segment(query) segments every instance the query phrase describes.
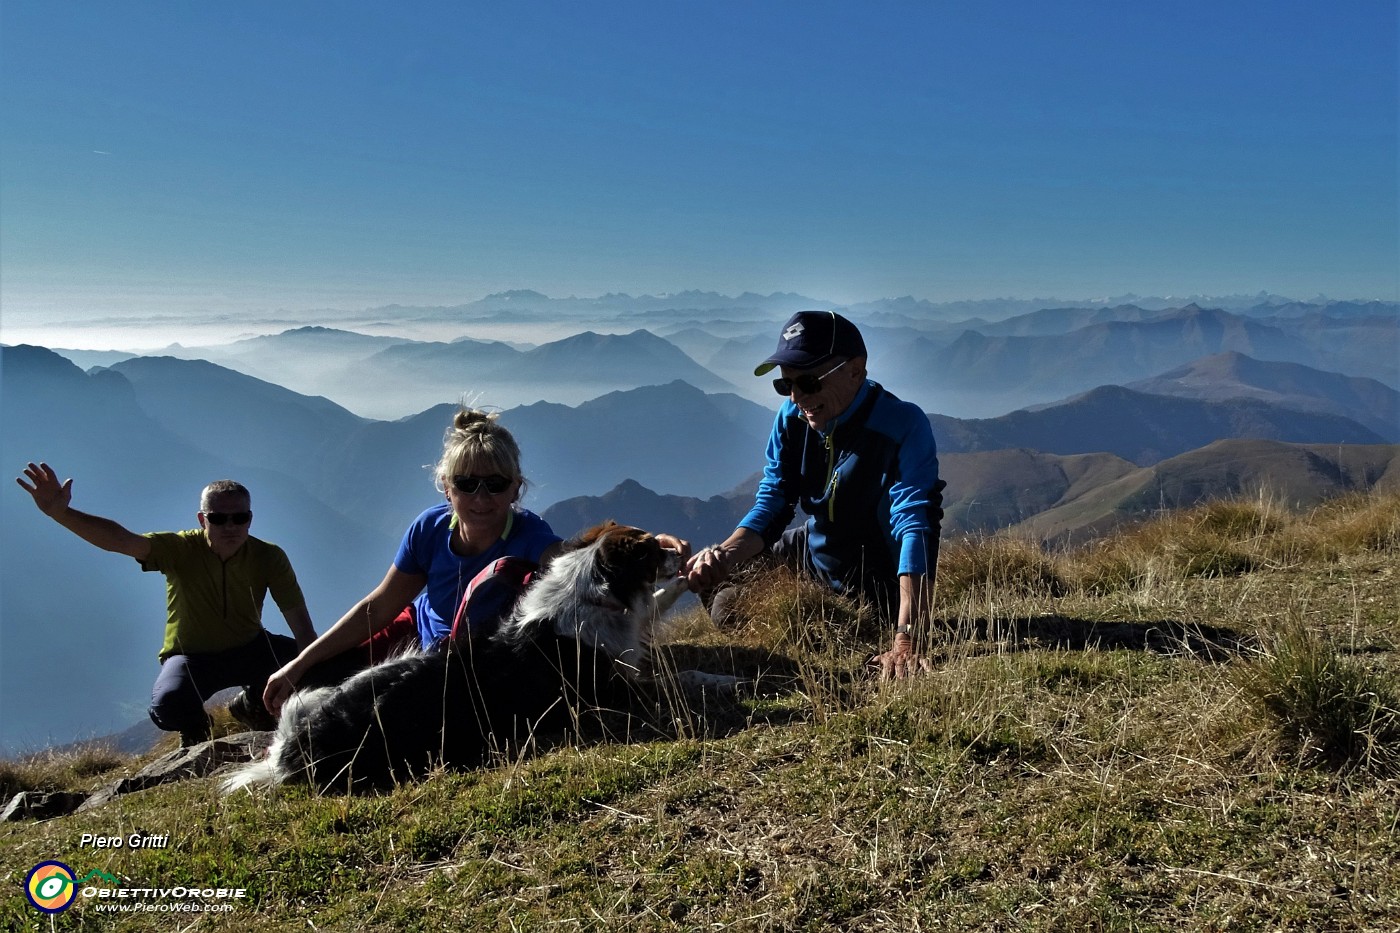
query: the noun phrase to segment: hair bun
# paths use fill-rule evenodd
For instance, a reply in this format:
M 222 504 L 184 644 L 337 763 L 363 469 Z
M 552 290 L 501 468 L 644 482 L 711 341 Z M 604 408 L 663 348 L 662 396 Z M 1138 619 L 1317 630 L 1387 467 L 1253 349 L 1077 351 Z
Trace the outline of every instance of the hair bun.
M 476 427 L 490 424 L 495 422 L 498 416 L 497 414 L 464 407 L 459 410 L 454 417 L 453 424 L 453 429 L 457 431 L 468 431 Z

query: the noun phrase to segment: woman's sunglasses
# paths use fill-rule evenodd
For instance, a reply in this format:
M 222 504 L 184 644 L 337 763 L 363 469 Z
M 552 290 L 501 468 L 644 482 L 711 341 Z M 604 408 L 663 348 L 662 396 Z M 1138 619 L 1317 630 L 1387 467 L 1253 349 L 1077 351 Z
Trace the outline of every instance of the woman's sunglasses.
M 510 486 L 512 482 L 511 478 L 497 474 L 486 476 L 473 476 L 454 475 L 451 479 L 452 486 L 459 492 L 465 495 L 473 495 L 484 489 L 487 493 L 494 496 L 505 492 Z
M 212 525 L 221 526 L 227 523 L 231 523 L 236 526 L 242 526 L 248 524 L 251 520 L 252 515 L 251 510 L 231 513 L 208 512 L 203 513 L 205 519 Z
M 772 383 L 777 393 L 783 396 L 790 396 L 794 388 L 801 390 L 803 394 L 808 395 L 814 394 L 820 391 L 823 380 L 843 367 L 850 360 L 846 360 L 824 374 L 820 376 L 806 374 L 792 378 L 775 378 Z

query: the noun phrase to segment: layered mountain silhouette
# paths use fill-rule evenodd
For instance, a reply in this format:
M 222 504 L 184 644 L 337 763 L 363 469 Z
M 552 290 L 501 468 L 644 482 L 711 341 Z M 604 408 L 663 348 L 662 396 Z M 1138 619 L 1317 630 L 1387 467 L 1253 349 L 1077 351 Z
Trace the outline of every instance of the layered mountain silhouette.
M 501 412 L 501 422 L 512 431 L 522 450 L 522 465 L 528 484 L 522 504 L 541 513 L 560 500 L 609 489 L 631 477 L 656 490 L 713 495 L 729 489 L 753 472 L 773 413 L 735 396 L 706 394 L 682 382 L 607 394 L 574 407 L 553 403 L 538 403 Z M 326 493 L 388 534 L 399 535 L 412 518 L 442 495 L 434 489 L 432 469 L 440 453 L 444 434 L 458 406 L 446 403 L 397 422 L 370 422 L 347 434 L 316 473 Z M 566 536 L 581 526 L 564 525 L 555 529 Z
M 680 380 L 706 391 L 725 391 L 734 388 L 699 365 L 673 345 L 645 330 L 637 330 L 625 335 L 602 334 L 587 332 L 540 346 L 520 354 L 518 359 L 508 362 L 509 371 L 499 371 L 498 376 L 512 381 L 543 385 L 563 384 L 607 387 L 663 384 Z
M 520 351 L 504 342 L 475 340 L 463 338 L 450 342 L 418 342 L 406 343 L 387 348 L 359 361 L 365 374 L 373 373 L 398 378 L 420 378 L 424 372 L 451 373 L 491 372 L 516 362 L 522 356 Z
M 313 325 L 286 330 L 279 333 L 247 338 L 213 346 L 169 347 L 154 355 L 209 361 L 307 395 L 334 394 L 329 380 L 336 375 L 354 371 L 361 362 L 389 348 L 417 343 L 407 338 L 369 335 L 341 329 Z M 73 356 L 75 362 L 87 366 L 81 357 Z
M 1388 439 L 1350 419 L 1329 413 L 1307 412 L 1256 399 L 1213 401 L 1150 394 L 1116 386 L 1103 386 L 1059 404 L 1014 412 L 994 419 L 962 420 L 931 416 L 941 452 L 973 452 L 1025 447 L 1056 454 L 1107 452 L 1144 466 L 1222 439 L 1244 437 L 1286 441 L 1343 444 L 1385 444 Z
M 109 371 L 125 378 L 134 392 L 136 402 L 147 415 L 195 447 L 234 464 L 265 467 L 296 475 L 324 457 L 324 448 L 368 421 L 324 398 L 306 396 L 265 381 L 201 360 L 184 360 L 167 357 L 139 357 L 109 366 Z
M 1388 442 L 1400 442 L 1400 393 L 1377 380 L 1321 371 L 1297 364 L 1264 362 L 1236 351 L 1205 357 L 1152 378 L 1130 383 L 1126 388 L 1150 394 L 1214 401 L 1253 399 L 1304 412 L 1334 415 L 1349 419 L 1375 432 Z
M 767 380 L 753 378 L 753 367 L 774 349 L 780 320 L 803 305 L 819 310 L 832 306 L 795 295 L 743 296 L 751 305 L 708 293 L 661 296 L 552 299 L 534 292 L 508 292 L 459 308 L 418 309 L 397 307 L 375 309 L 385 320 L 459 322 L 463 333 L 450 343 L 412 340 L 310 326 L 212 347 L 168 348 L 161 355 L 202 358 L 312 396 L 320 394 L 361 415 L 389 421 L 463 398 L 504 409 L 541 400 L 569 404 L 607 392 L 680 379 L 709 392 L 734 392 L 764 405 L 771 401 Z M 1261 362 L 1285 362 L 1370 379 L 1400 389 L 1400 317 L 1394 304 L 1377 302 L 1299 303 L 1268 299 L 1230 311 L 1193 305 L 1162 308 L 1159 302 L 1042 308 L 1011 318 L 948 320 L 945 306 L 909 300 L 865 303 L 845 310 L 863 326 L 873 376 L 897 394 L 927 409 L 958 417 L 991 417 L 1029 406 L 1046 404 L 1105 385 L 1126 385 L 1218 353 L 1240 353 Z M 612 324 L 624 319 L 649 325 L 625 334 L 586 332 L 535 346 L 472 338 L 473 324 L 518 317 L 556 333 L 571 320 L 603 320 Z M 82 366 L 117 363 L 120 353 L 63 350 Z
M 1317 351 L 1315 360 L 1299 360 L 1320 369 L 1375 379 L 1400 389 L 1400 317 L 1392 307 L 1388 314 L 1371 307 L 1377 313 L 1338 317 L 1316 311 L 1296 318 L 1274 318 L 1273 322 Z M 1268 354 L 1251 353 L 1259 358 L 1276 359 Z
M 1150 310 L 1133 305 L 1121 305 L 1110 308 L 1104 307 L 1091 308 L 1073 307 L 1040 309 L 999 321 L 981 323 L 972 329 L 986 337 L 1038 337 L 1061 336 L 1087 327 L 1117 323 L 1141 323 L 1163 317 L 1162 309 Z
M 272 469 L 302 479 L 323 498 L 381 533 L 397 536 L 412 517 L 439 498 L 431 475 L 457 404 L 443 404 L 395 422 L 364 419 L 320 397 L 309 397 L 207 362 L 169 358 L 135 358 L 87 376 L 49 351 L 37 351 L 60 363 L 74 381 L 105 379 L 129 395 L 135 408 L 184 444 L 236 468 Z M 525 504 L 540 510 L 556 501 L 636 478 L 660 490 L 721 492 L 751 473 L 773 417 L 772 411 L 732 395 L 710 395 L 679 380 L 666 384 L 608 393 L 576 406 L 542 402 L 507 410 L 500 415 L 520 443 L 529 486 Z
M 530 289 L 517 289 L 491 294 L 472 302 L 452 307 L 418 307 L 390 306 L 374 310 L 382 316 L 393 319 L 452 321 L 466 324 L 487 316 L 498 320 L 503 317 L 589 320 L 664 319 L 669 316 L 702 314 L 712 317 L 716 312 L 737 313 L 749 317 L 782 317 L 798 309 L 835 307 L 831 303 L 791 293 L 775 293 L 764 295 L 748 292 L 733 297 L 710 291 L 691 290 L 661 295 L 631 295 L 624 293 L 609 293 L 594 298 L 552 297 Z
M 1221 353 L 1238 352 L 1260 361 L 1285 362 L 1377 380 L 1394 388 L 1400 386 L 1400 318 L 1392 305 L 1347 307 L 1353 313 L 1332 317 L 1311 306 L 1312 313 L 1266 318 L 1264 307 L 1250 314 L 1191 306 L 1166 309 L 1121 305 L 1112 307 L 1048 308 L 995 322 L 965 321 L 960 327 L 944 321 L 885 315 L 862 323 L 872 377 L 903 397 L 927 409 L 964 417 L 994 415 L 1062 399 L 1104 385 L 1124 385 Z M 702 323 L 670 334 L 693 358 L 737 386 L 749 398 L 763 399 L 767 383 L 752 379 L 752 368 L 776 346 L 776 328 L 765 322 L 748 332 L 729 326 L 710 332 Z
M 512 409 L 502 416 L 521 444 L 532 486 L 531 501 L 548 503 L 610 487 L 630 478 L 664 493 L 710 495 L 731 488 L 754 471 L 773 418 L 773 411 L 731 395 L 708 395 L 680 381 L 610 393 L 574 407 L 544 402 Z
M 1093 324 L 1062 334 L 1030 337 L 1014 336 L 995 337 L 969 331 L 962 335 L 932 361 L 939 380 L 947 385 L 983 391 L 1018 391 L 1029 394 L 1063 396 L 1095 386 L 1132 381 L 1143 373 L 1164 371 L 1209 354 L 1235 350 L 1270 359 L 1311 363 L 1317 356 L 1304 342 L 1271 325 L 1225 312 L 1190 306 L 1175 313 L 1141 322 L 1116 320 Z
M 674 345 L 644 329 L 625 334 L 582 333 L 524 350 L 503 342 L 463 338 L 446 343 L 360 336 L 319 328 L 302 328 L 273 336 L 235 343 L 232 351 L 207 348 L 175 354 L 184 357 L 203 355 L 228 367 L 311 394 L 326 394 L 351 410 L 379 419 L 402 418 L 440 403 L 467 400 L 476 404 L 504 408 L 541 400 L 573 402 L 607 392 L 681 380 L 709 392 L 733 391 L 734 387 L 699 364 Z
M 1098 452 L 1074 455 L 1057 455 L 1020 447 L 979 453 L 940 455 L 940 473 L 946 482 L 944 532 L 946 538 L 969 533 L 986 533 L 1017 526 L 1048 510 L 1076 500 L 1139 469 L 1133 463 L 1112 454 Z
M 609 519 L 643 528 L 670 533 L 690 542 L 696 549 L 722 540 L 729 535 L 752 506 L 758 480 L 757 474 L 734 490 L 707 498 L 658 494 L 629 478 L 601 496 L 579 496 L 556 503 L 543 514 L 555 528 L 586 528 Z
M 416 343 L 409 338 L 369 335 L 347 330 L 314 325 L 290 329 L 274 335 L 264 335 L 237 340 L 220 346 L 194 348 L 190 351 L 215 362 L 221 359 L 232 361 L 237 360 L 250 367 L 264 366 L 281 367 L 304 360 L 311 353 L 325 362 L 350 363 L 367 358 L 390 347 Z

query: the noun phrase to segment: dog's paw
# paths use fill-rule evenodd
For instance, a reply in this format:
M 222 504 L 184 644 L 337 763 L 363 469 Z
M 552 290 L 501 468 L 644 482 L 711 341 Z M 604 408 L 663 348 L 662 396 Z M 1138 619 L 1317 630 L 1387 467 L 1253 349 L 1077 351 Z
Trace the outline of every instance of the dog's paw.
M 660 584 L 653 594 L 654 602 L 660 612 L 665 613 L 688 589 L 688 581 L 683 577 L 672 577 Z

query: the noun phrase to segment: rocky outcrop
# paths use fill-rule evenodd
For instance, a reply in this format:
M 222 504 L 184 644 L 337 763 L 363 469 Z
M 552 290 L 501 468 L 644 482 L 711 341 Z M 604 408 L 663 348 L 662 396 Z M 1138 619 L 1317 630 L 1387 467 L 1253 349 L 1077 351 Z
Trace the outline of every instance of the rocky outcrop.
M 89 794 L 27 791 L 15 795 L 0 814 L 0 822 L 24 819 L 47 819 L 97 808 L 120 796 L 163 784 L 207 776 L 228 764 L 248 762 L 264 754 L 274 737 L 272 732 L 246 732 L 215 739 L 192 746 L 180 748 L 152 762 L 133 775 L 114 781 Z
M 26 819 L 42 820 L 64 815 L 73 812 L 90 796 L 84 793 L 32 791 L 23 791 L 16 794 L 0 813 L 0 822 L 8 822 Z

